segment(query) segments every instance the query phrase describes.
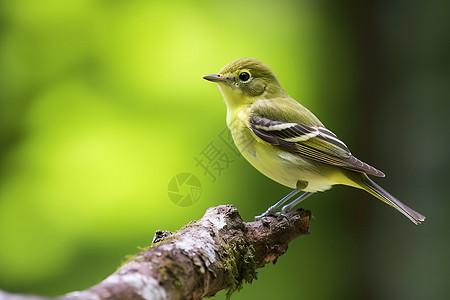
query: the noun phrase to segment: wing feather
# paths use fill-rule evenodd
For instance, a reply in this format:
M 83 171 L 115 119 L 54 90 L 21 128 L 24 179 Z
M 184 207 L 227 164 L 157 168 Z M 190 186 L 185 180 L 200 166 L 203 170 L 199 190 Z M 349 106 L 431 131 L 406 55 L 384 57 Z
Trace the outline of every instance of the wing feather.
M 322 126 L 307 125 L 294 122 L 283 122 L 262 117 L 255 114 L 249 119 L 249 127 L 258 137 L 274 146 L 282 148 L 287 151 L 324 163 L 380 177 L 385 177 L 382 172 L 354 157 L 348 148 L 333 132 Z

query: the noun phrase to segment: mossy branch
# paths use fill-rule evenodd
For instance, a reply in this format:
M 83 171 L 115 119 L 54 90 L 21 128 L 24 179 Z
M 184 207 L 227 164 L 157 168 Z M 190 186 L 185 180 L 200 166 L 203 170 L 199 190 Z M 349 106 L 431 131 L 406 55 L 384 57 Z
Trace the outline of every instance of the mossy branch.
M 234 206 L 230 205 L 208 208 L 202 219 L 190 223 L 175 233 L 157 231 L 152 246 L 135 256 L 104 280 L 86 291 L 72 292 L 55 299 L 64 300 L 143 299 L 147 300 L 162 299 L 199 299 L 212 296 L 220 290 L 228 289 L 227 297 L 242 287 L 243 282 L 252 282 L 257 276 L 256 269 L 276 260 L 287 251 L 289 242 L 300 235 L 308 234 L 310 211 L 298 210 L 280 218 L 268 216 L 258 221 L 245 223 Z M 41 300 L 50 298 L 10 294 L 0 291 L 0 300 Z

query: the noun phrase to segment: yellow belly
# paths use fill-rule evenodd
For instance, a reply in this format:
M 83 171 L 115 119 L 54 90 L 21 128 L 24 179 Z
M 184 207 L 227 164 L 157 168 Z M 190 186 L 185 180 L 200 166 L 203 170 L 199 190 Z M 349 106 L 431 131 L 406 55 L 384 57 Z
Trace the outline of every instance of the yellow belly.
M 295 189 L 298 180 L 309 183 L 303 191 L 311 192 L 324 191 L 330 188 L 334 183 L 329 180 L 328 177 L 323 175 L 319 170 L 324 169 L 319 164 L 307 159 L 302 158 L 296 155 L 276 149 L 275 146 L 256 142 L 253 147 L 240 150 L 244 157 L 259 171 L 266 176 L 279 183 Z M 326 169 L 321 171 L 327 172 Z

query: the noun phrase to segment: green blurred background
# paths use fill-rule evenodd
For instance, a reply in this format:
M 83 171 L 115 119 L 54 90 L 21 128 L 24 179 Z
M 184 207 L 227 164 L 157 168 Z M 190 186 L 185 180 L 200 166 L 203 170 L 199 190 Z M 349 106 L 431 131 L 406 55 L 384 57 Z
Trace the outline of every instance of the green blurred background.
M 175 230 L 192 220 L 199 219 L 208 207 L 231 203 L 236 205 L 245 220 L 251 220 L 290 190 L 262 176 L 219 139 L 225 125 L 226 109 L 217 87 L 200 77 L 217 71 L 229 61 L 253 55 L 270 65 L 287 91 L 311 110 L 349 145 L 355 155 L 384 171 L 388 177 L 376 181 L 429 219 L 418 228 L 400 214 L 361 191 L 339 186 L 309 198 L 302 206 L 311 210 L 317 219 L 311 223 L 311 234 L 294 241 L 287 252 L 277 263 L 260 270 L 258 280 L 234 295 L 232 299 L 443 299 L 450 296 L 450 242 L 448 218 L 450 203 L 446 190 L 449 164 L 450 6 L 448 1 L 355 1 L 202 1 L 10 0 L 0 2 L 0 288 L 11 292 L 56 295 L 92 286 L 114 271 L 127 254 L 138 253 L 138 246 L 149 246 L 155 229 Z M 167 186 L 172 177 L 181 172 L 193 173 L 200 180 L 203 188 L 201 198 L 191 207 L 178 207 L 167 197 Z M 194 161 L 212 142 L 232 161 L 213 179 Z

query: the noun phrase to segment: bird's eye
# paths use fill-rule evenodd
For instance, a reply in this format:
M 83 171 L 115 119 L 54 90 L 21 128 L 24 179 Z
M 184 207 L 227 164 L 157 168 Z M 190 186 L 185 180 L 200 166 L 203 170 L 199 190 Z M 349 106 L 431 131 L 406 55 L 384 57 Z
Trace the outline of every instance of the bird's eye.
M 247 72 L 241 72 L 239 75 L 239 79 L 243 82 L 245 82 L 249 80 L 250 78 L 250 74 Z

